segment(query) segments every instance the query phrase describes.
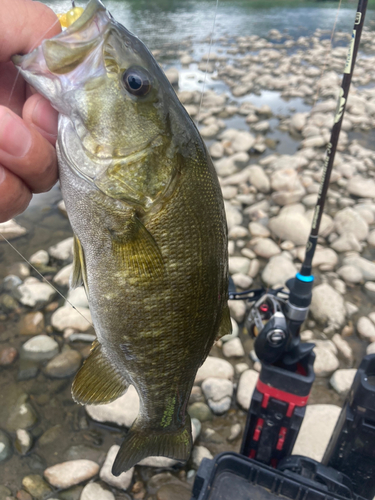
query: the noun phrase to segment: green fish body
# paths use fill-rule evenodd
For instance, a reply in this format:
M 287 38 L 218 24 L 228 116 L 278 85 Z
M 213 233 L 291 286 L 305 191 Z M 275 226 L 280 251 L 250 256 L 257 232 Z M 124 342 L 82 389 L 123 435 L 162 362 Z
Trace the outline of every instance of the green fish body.
M 97 336 L 90 355 L 75 377 L 72 388 L 73 399 L 82 404 L 103 404 L 117 399 L 133 383 L 140 397 L 140 411 L 117 455 L 112 471 L 116 476 L 148 456 L 160 455 L 182 460 L 188 460 L 192 444 L 190 419 L 186 409 L 196 372 L 207 356 L 215 339 L 231 331 L 228 306 L 227 231 L 222 195 L 214 167 L 198 131 L 176 96 L 166 77 L 143 43 L 113 19 L 98 0 L 91 0 L 81 17 L 68 29 L 53 39 L 44 41 L 33 53 L 13 58 L 24 78 L 49 100 L 60 113 L 57 147 L 61 187 L 75 239 L 72 287 L 84 283 Z

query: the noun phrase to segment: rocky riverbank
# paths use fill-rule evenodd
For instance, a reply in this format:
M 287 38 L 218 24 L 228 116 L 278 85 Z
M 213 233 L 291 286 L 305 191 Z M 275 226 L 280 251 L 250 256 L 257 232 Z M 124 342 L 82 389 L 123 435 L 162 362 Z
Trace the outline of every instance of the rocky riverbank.
M 57 290 L 45 283 L 29 265 L 16 261 L 2 277 L 0 295 L 0 499 L 119 500 L 146 498 L 150 500 L 189 499 L 195 472 L 202 459 L 225 450 L 238 451 L 248 408 L 260 366 L 253 350 L 253 341 L 241 331 L 247 305 L 241 301 L 230 302 L 234 334 L 218 342 L 197 375 L 188 410 L 193 418 L 195 443 L 191 459 L 184 467 L 165 458 L 150 458 L 116 479 L 109 472 L 125 429 L 129 427 L 138 412 L 138 396 L 132 387 L 123 397 L 110 405 L 79 407 L 70 398 L 70 383 L 95 338 L 86 296 L 82 288 L 68 292 L 68 281 L 72 266 L 72 237 L 25 257 Z M 199 122 L 199 127 L 215 163 L 225 201 L 229 233 L 229 268 L 238 291 L 262 284 L 270 288 L 284 284 L 300 267 L 318 193 L 325 152 L 336 109 L 336 101 L 347 50 L 348 34 L 338 34 L 336 47 L 330 52 L 326 33 L 318 31 L 311 36 L 295 40 L 273 29 L 265 39 L 255 36 L 219 39 L 208 63 L 209 83 L 202 105 L 199 91 L 183 89 L 187 71 L 206 71 L 206 55 L 198 57 L 188 41 L 179 53 L 169 48 L 157 54 L 161 61 L 179 56 L 179 65 L 166 71 L 187 111 Z M 369 55 L 375 48 L 370 32 L 363 32 L 363 56 L 358 61 L 348 102 L 320 233 L 319 244 L 313 264 L 316 281 L 310 315 L 303 328 L 302 339 L 315 343 L 317 377 L 295 452 L 320 459 L 363 354 L 375 351 L 375 313 L 372 305 L 375 294 L 375 153 L 371 145 L 375 123 L 375 58 Z M 279 99 L 292 99 L 306 110 L 297 112 L 258 102 L 265 91 Z M 0 225 L 0 232 L 8 238 L 27 238 L 26 229 L 13 221 Z M 293 146 L 292 154 L 281 154 L 283 141 Z

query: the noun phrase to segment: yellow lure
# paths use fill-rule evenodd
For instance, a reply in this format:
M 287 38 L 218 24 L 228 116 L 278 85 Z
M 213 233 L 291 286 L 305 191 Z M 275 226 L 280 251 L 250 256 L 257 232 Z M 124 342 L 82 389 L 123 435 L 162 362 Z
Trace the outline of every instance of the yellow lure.
M 75 21 L 80 17 L 84 10 L 82 7 L 74 7 L 66 13 L 64 14 L 57 14 L 57 16 L 60 22 L 62 28 L 66 28 L 70 26 Z

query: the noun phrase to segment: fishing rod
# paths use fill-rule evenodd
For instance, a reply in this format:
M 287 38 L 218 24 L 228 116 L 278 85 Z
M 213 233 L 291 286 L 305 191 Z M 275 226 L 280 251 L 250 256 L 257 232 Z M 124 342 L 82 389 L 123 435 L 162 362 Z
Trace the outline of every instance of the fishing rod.
M 359 0 L 339 94 L 330 140 L 327 146 L 323 167 L 323 172 L 304 260 L 299 272 L 285 283 L 289 293 L 282 289 L 274 290 L 250 290 L 240 293 L 236 293 L 233 283 L 229 292 L 229 298 L 237 300 L 245 300 L 252 305 L 245 320 L 245 326 L 250 334 L 255 337 L 254 350 L 261 364 L 261 369 L 257 385 L 252 397 L 241 449 L 241 454 L 267 464 L 275 465 L 282 459 L 290 455 L 304 417 L 306 406 L 315 376 L 313 368 L 315 357 L 313 343 L 300 343 L 300 329 L 307 316 L 311 302 L 314 279 L 312 272 L 312 263 L 317 243 L 320 225 L 349 91 L 359 46 L 368 0 Z

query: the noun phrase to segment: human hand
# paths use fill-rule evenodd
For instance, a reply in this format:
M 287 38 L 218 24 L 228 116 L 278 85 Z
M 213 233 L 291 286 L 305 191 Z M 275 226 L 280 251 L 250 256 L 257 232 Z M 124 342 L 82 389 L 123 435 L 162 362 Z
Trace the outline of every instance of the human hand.
M 25 210 L 32 198 L 32 194 L 47 191 L 54 185 L 58 178 L 56 152 L 54 147 L 57 135 L 57 113 L 46 99 L 33 91 L 20 75 L 10 60 L 12 55 L 28 53 L 40 44 L 43 39 L 52 37 L 62 31 L 57 17 L 50 8 L 39 2 L 28 0 L 1 0 L 0 5 L 0 222 L 6 221 Z

